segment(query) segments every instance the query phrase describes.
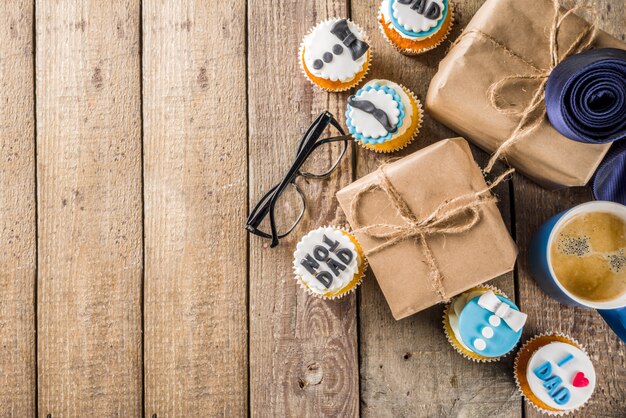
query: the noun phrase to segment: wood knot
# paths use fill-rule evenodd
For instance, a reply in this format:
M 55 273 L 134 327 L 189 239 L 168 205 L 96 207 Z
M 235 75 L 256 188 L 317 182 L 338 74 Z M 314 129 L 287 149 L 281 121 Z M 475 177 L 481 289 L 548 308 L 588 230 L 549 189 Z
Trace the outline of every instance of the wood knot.
M 91 82 L 96 89 L 98 89 L 102 88 L 103 84 L 103 80 L 102 71 L 99 67 L 95 67 L 93 73 L 91 80 Z
M 320 385 L 323 381 L 323 372 L 321 368 L 318 363 L 311 363 L 306 366 L 306 370 L 304 371 L 304 375 L 298 379 L 298 385 L 301 390 L 309 386 L 313 386 Z
M 74 28 L 75 30 L 79 30 L 82 32 L 84 32 L 86 27 L 86 23 L 85 19 L 81 19 L 80 21 L 74 22 Z
M 205 67 L 201 67 L 199 73 L 197 77 L 197 81 L 201 88 L 207 88 L 209 84 L 209 80 L 207 74 L 207 70 Z

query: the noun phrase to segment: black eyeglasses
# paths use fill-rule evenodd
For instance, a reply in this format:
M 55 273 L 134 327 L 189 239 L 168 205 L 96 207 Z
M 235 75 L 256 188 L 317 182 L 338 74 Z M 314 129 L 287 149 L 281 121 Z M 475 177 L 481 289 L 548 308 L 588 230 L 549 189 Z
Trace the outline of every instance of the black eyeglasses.
M 306 208 L 305 198 L 300 188 L 295 184 L 295 179 L 299 176 L 307 178 L 321 179 L 327 177 L 337 168 L 347 149 L 347 144 L 351 137 L 345 134 L 343 129 L 331 113 L 325 111 L 319 115 L 306 131 L 300 140 L 297 150 L 295 161 L 281 182 L 269 190 L 256 205 L 249 216 L 246 223 L 246 229 L 253 234 L 266 238 L 271 239 L 271 247 L 277 246 L 280 239 L 292 232 L 304 215 Z M 277 225 L 277 217 L 275 213 L 275 209 L 278 199 L 288 187 L 292 187 L 298 195 L 301 208 L 299 213 L 284 231 L 279 231 Z M 314 173 L 301 170 L 306 160 L 317 151 L 322 150 L 322 146 L 340 141 L 342 148 L 338 158 L 329 168 L 319 173 Z M 329 125 L 333 126 L 340 132 L 340 136 L 319 139 Z M 259 229 L 260 225 L 269 213 L 270 232 L 266 232 Z

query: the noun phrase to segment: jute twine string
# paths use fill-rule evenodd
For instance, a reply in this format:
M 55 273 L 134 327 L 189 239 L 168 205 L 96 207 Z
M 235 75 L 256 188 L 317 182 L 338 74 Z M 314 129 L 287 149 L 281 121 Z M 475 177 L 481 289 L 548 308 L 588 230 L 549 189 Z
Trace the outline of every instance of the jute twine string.
M 510 148 L 522 138 L 540 126 L 546 115 L 546 111 L 544 95 L 548 77 L 554 68 L 567 57 L 584 51 L 590 48 L 597 34 L 597 29 L 595 25 L 587 25 L 570 46 L 564 54 L 559 53 L 558 33 L 563 22 L 570 14 L 583 9 L 591 10 L 595 17 L 595 11 L 587 6 L 576 6 L 561 15 L 559 1 L 553 0 L 554 14 L 550 28 L 549 43 L 550 65 L 546 68 L 539 68 L 531 62 L 513 51 L 492 36 L 477 29 L 466 31 L 459 36 L 452 46 L 456 45 L 465 37 L 471 34 L 477 34 L 488 40 L 508 54 L 517 58 L 533 70 L 533 74 L 522 74 L 507 76 L 492 84 L 488 90 L 489 102 L 499 113 L 515 115 L 520 117 L 519 121 L 509 137 L 496 149 L 484 170 L 485 173 L 490 173 L 499 158 L 505 157 Z M 520 83 L 528 80 L 538 81 L 538 85 L 528 105 L 521 111 L 505 107 L 500 103 L 506 102 L 502 99 L 501 90 L 510 83 Z
M 426 262 L 429 268 L 429 280 L 432 287 L 443 302 L 448 300 L 443 284 L 443 275 L 428 243 L 428 238 L 435 235 L 458 234 L 468 231 L 480 221 L 481 214 L 480 209 L 482 205 L 497 201 L 490 191 L 506 179 L 514 170 L 510 169 L 503 173 L 484 189 L 477 192 L 471 192 L 443 202 L 429 215 L 422 219 L 418 219 L 399 192 L 391 183 L 384 170 L 385 164 L 378 168 L 380 182 L 371 184 L 357 192 L 351 202 L 350 212 L 353 218 L 354 232 L 361 233 L 371 238 L 384 240 L 383 243 L 367 251 L 366 255 L 371 255 L 409 239 L 416 239 L 417 245 L 421 248 Z M 387 224 L 382 223 L 363 226 L 360 218 L 360 201 L 364 195 L 377 189 L 385 193 L 403 220 L 405 225 Z

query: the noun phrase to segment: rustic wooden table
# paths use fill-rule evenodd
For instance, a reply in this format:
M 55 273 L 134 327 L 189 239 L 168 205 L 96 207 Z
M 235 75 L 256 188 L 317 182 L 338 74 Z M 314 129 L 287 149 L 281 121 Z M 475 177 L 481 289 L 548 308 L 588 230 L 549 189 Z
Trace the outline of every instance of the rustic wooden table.
M 242 416 L 501 416 L 514 417 L 538 415 L 516 392 L 511 373 L 512 359 L 484 366 L 468 362 L 449 347 L 440 327 L 441 306 L 395 322 L 373 277 L 369 276 L 357 294 L 335 302 L 307 298 L 291 277 L 291 255 L 296 241 L 310 228 L 345 221 L 333 194 L 341 187 L 376 168 L 386 158 L 353 146 L 338 171 L 326 181 L 301 182 L 307 196 L 316 196 L 299 228 L 276 249 L 267 248 L 261 239 L 246 236 L 243 225 L 249 206 L 283 175 L 303 128 L 325 108 L 342 118 L 348 94 L 326 94 L 312 87 L 299 71 L 297 53 L 300 39 L 315 22 L 331 16 L 349 16 L 369 32 L 376 56 L 369 77 L 386 78 L 405 84 L 423 99 L 446 46 L 416 58 L 403 57 L 382 40 L 375 21 L 379 0 L 251 1 L 71 0 L 9 0 L 0 4 L 0 416 L 26 417 L 113 416 L 125 417 Z M 542 221 L 559 211 L 591 198 L 587 189 L 547 192 L 519 175 L 498 189 L 500 208 L 522 252 L 515 272 L 492 282 L 513 296 L 530 318 L 524 337 L 551 329 L 566 332 L 588 346 L 600 381 L 594 397 L 581 416 L 626 416 L 626 350 L 595 312 L 561 306 L 544 296 L 527 272 L 526 250 L 530 236 Z M 601 27 L 624 41 L 626 12 L 624 0 L 597 0 Z M 421 135 L 402 155 L 454 134 L 427 116 Z M 480 5 L 482 0 L 456 0 L 456 24 L 450 39 L 455 39 Z M 475 149 L 476 158 L 483 164 L 487 155 Z

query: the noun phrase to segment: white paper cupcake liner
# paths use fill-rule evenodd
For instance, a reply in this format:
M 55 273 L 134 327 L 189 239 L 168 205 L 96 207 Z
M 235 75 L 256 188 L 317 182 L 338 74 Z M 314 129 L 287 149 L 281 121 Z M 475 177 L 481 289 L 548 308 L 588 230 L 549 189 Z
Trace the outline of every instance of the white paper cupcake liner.
M 491 357 L 477 358 L 469 356 L 458 347 L 454 340 L 457 337 L 450 335 L 450 334 L 447 328 L 448 320 L 448 311 L 454 301 L 454 298 L 445 305 L 442 322 L 445 335 L 449 343 L 457 352 L 467 359 L 479 363 L 486 363 L 495 362 L 500 360 L 507 356 L 515 350 L 514 346 L 509 352 L 497 357 Z M 489 284 L 483 284 L 470 289 L 462 293 L 466 293 L 478 288 L 486 288 L 508 299 L 508 296 L 501 290 Z
M 344 92 L 360 84 L 366 77 L 368 75 L 373 57 L 373 48 L 368 36 L 361 26 L 360 26 L 349 19 L 345 19 L 355 25 L 363 35 L 363 41 L 369 45 L 365 71 L 362 68 L 353 79 L 344 83 L 345 82 L 340 82 L 342 86 L 332 89 L 321 86 L 311 79 L 307 73 L 305 67 L 303 51 L 304 53 L 304 39 L 310 35 L 316 27 L 325 22 L 337 19 L 338 18 L 330 18 L 319 22 L 310 28 L 302 39 L 298 52 L 298 59 L 301 72 L 310 83 L 314 86 L 328 92 Z
M 455 23 L 454 9 L 454 5 L 449 2 L 450 23 L 443 37 L 437 43 L 432 45 L 428 47 L 417 50 L 404 48 L 397 45 L 390 40 L 384 30 L 383 23 L 382 24 L 383 17 L 380 8 L 377 17 L 379 30 L 382 34 L 384 39 L 393 47 L 399 52 L 404 55 L 410 56 L 414 56 L 419 55 L 432 50 L 436 48 L 442 44 L 448 37 Z M 423 39 L 426 39 L 435 35 L 434 34 L 430 36 Z M 386 22 L 386 24 L 390 24 L 390 22 Z
M 582 351 L 588 356 L 588 354 L 584 347 L 575 339 L 561 332 L 544 332 L 546 333 L 541 333 L 534 336 L 525 342 L 518 351 L 514 361 L 514 367 L 513 372 L 516 386 L 518 391 L 524 398 L 528 404 L 532 405 L 533 408 L 539 412 L 551 416 L 565 416 L 576 412 L 585 407 L 588 403 L 588 401 L 576 408 L 568 410 L 556 411 L 546 410 L 537 405 L 531 400 L 527 398 L 521 387 L 521 384 L 518 377 L 519 358 L 521 353 L 523 353 L 528 345 L 535 340 L 543 337 L 558 336 L 566 339 L 572 342 Z
M 361 272 L 360 277 L 357 278 L 355 283 L 353 285 L 354 278 L 348 283 L 353 286 L 349 290 L 336 295 L 330 296 L 323 295 L 315 292 L 305 284 L 303 280 L 298 276 L 294 266 L 294 277 L 299 285 L 308 295 L 325 300 L 331 300 L 340 299 L 350 294 L 355 292 L 362 282 L 369 266 L 367 259 L 364 254 L 361 245 L 351 232 L 350 227 L 341 227 L 333 225 L 325 225 L 319 228 L 331 228 L 348 233 L 353 240 L 358 243 L 359 256 L 361 257 L 363 264 L 361 268 Z

